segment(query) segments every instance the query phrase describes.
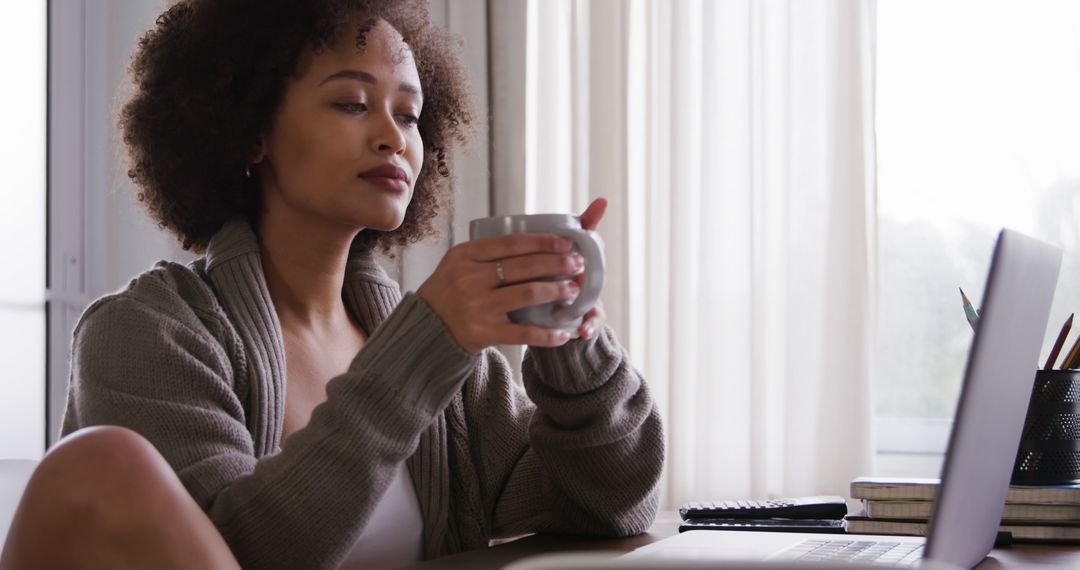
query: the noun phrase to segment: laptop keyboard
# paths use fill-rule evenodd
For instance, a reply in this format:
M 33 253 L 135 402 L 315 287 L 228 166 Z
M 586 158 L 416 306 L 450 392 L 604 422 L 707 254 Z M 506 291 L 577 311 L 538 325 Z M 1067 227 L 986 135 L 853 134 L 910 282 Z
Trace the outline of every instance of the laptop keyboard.
M 782 553 L 777 559 L 784 560 L 795 559 L 816 562 L 842 562 L 847 561 L 868 564 L 880 564 L 884 566 L 914 566 L 921 560 L 923 552 L 923 544 L 906 542 L 845 540 L 815 539 L 805 541 Z

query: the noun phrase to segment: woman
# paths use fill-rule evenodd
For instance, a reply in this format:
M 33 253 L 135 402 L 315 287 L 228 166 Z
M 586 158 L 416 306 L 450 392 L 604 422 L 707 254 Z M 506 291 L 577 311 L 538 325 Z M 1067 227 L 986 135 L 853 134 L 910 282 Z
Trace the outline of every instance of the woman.
M 27 488 L 0 564 L 4 569 L 36 566 L 314 568 L 348 566 L 389 567 L 489 544 L 492 537 L 540 531 L 610 536 L 640 533 L 653 521 L 664 454 L 660 422 L 647 388 L 595 308 L 572 341 L 565 332 L 509 323 L 508 310 L 576 296 L 574 281 L 534 282 L 536 278 L 580 272 L 581 261 L 558 236 L 526 234 L 465 243 L 451 249 L 419 291 L 403 295 L 375 262 L 372 254 L 422 238 L 448 192 L 446 155 L 470 122 L 463 74 L 448 36 L 429 26 L 425 1 L 181 0 L 141 40 L 132 68 L 137 89 L 120 121 L 133 165 L 130 174 L 156 220 L 205 256 L 187 266 L 164 262 L 88 308 L 74 334 L 72 379 L 63 431 L 67 437 L 46 456 Z M 522 390 L 495 344 L 528 344 Z M 581 217 L 590 229 L 602 218 L 604 203 L 598 200 Z

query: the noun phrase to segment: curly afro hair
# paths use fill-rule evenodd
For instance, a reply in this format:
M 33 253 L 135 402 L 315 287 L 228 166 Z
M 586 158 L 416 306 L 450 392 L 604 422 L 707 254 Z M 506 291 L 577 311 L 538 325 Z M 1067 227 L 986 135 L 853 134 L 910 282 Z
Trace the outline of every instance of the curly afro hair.
M 356 48 L 361 51 L 374 22 L 381 18 L 397 29 L 414 55 L 425 100 L 418 128 L 426 147 L 423 167 L 401 227 L 389 232 L 364 230 L 354 245 L 388 251 L 434 234 L 431 222 L 441 207 L 451 207 L 447 155 L 453 146 L 466 141 L 467 128 L 472 120 L 467 77 L 458 57 L 460 42 L 441 29 L 431 26 L 426 0 L 180 0 L 159 17 L 155 25 L 140 40 L 130 67 L 136 91 L 121 111 L 119 122 L 132 164 L 127 174 L 139 187 L 138 198 L 161 226 L 175 233 L 185 249 L 204 251 L 211 237 L 228 219 L 243 216 L 256 223 L 261 205 L 261 191 L 255 177 L 245 177 L 245 171 L 284 96 L 288 82 L 301 73 L 302 57 L 309 49 L 318 52 L 330 46 L 352 15 L 361 14 L 363 23 L 354 30 Z

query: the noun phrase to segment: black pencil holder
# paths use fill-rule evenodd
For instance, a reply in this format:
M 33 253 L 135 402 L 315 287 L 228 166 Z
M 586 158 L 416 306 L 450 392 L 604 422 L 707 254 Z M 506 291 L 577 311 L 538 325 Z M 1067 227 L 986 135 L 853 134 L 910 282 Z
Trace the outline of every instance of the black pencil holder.
M 1021 440 L 1013 471 L 1011 483 L 1015 485 L 1049 485 L 1080 484 L 1080 370 L 1039 370 L 1036 374 Z

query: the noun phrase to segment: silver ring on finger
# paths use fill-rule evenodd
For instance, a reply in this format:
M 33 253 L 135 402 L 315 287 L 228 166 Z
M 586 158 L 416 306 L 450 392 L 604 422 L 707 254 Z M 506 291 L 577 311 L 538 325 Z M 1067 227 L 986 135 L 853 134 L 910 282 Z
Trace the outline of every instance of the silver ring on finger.
M 506 285 L 506 280 L 503 266 L 501 260 L 495 261 L 495 270 L 496 274 L 500 287 Z

